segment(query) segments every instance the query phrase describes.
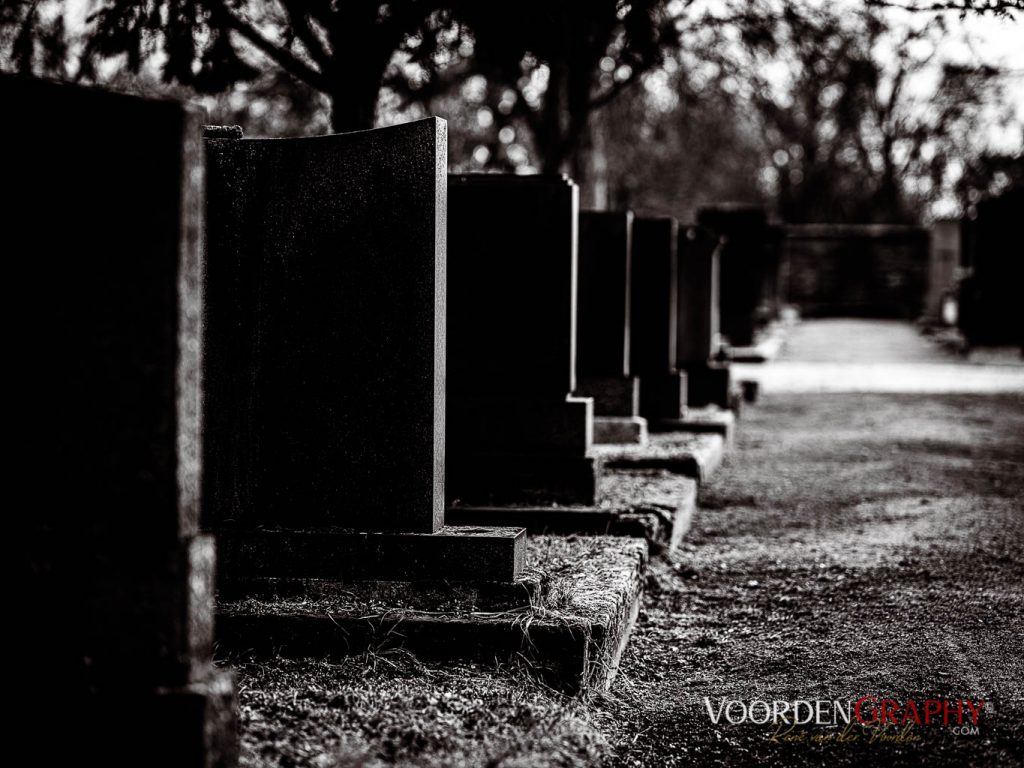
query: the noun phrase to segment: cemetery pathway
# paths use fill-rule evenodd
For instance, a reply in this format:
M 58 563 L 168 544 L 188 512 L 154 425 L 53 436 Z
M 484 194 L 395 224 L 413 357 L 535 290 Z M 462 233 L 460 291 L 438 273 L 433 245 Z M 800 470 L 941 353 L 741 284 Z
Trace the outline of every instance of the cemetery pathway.
M 768 390 L 742 418 L 737 445 L 716 477 L 701 492 L 701 506 L 682 552 L 672 563 L 655 562 L 645 605 L 611 695 L 596 703 L 594 721 L 615 746 L 615 765 L 859 765 L 876 760 L 893 765 L 1021 765 L 1024 746 L 1024 437 L 1024 385 L 1015 388 L 995 372 L 996 388 L 983 383 L 995 365 L 979 372 L 979 393 L 936 393 L 929 385 L 933 369 L 973 369 L 948 358 L 904 325 L 852 321 L 825 321 L 798 325 L 778 365 L 847 365 L 852 388 L 865 366 L 881 363 L 916 367 L 909 377 L 924 394 L 897 380 L 889 393 L 881 381 L 861 392 Z M 856 700 L 864 695 L 899 701 L 901 719 L 908 700 L 985 700 L 978 731 L 955 732 L 956 724 L 848 730 L 808 724 L 784 734 L 771 724 L 713 722 L 705 698 L 716 714 L 723 701 Z
M 922 335 L 909 323 L 888 320 L 829 319 L 802 322 L 791 329 L 781 354 L 776 361 L 768 365 L 736 364 L 734 368 L 738 378 L 759 380 L 764 390 L 775 393 L 790 392 L 975 393 L 1024 392 L 1024 361 L 1019 350 L 1007 349 L 979 351 L 967 357 L 954 355 Z

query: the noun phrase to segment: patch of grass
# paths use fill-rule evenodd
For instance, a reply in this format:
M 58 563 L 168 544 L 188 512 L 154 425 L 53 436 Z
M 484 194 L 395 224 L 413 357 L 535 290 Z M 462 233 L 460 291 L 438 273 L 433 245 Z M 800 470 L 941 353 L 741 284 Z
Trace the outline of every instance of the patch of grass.
M 243 766 L 315 766 L 319 768 L 394 765 L 430 768 L 444 766 L 530 766 L 564 768 L 596 765 L 604 760 L 610 747 L 590 721 L 583 703 L 563 697 L 539 684 L 521 666 L 489 667 L 474 665 L 423 665 L 409 654 L 388 652 L 381 654 L 369 653 L 337 663 L 282 661 L 244 665 L 238 669 L 243 730 Z

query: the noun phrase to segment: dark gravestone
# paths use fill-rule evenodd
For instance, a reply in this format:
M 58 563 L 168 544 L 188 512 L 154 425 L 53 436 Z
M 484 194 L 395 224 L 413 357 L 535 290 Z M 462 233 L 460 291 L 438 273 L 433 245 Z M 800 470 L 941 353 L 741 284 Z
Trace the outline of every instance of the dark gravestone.
M 578 188 L 563 176 L 488 175 L 449 176 L 448 303 L 448 362 L 447 491 L 450 502 L 485 503 L 550 500 L 571 503 L 593 503 L 597 493 L 598 466 L 592 456 L 593 403 L 590 399 L 568 397 L 575 387 Z
M 480 569 L 458 576 L 510 581 L 519 575 L 524 545 L 521 532 L 504 528 L 489 532 L 496 544 L 486 561 L 477 561 L 483 537 L 443 527 L 444 496 L 446 207 L 446 126 L 443 120 L 429 119 L 385 129 L 301 139 L 224 139 L 219 129 L 206 140 L 208 172 L 207 356 L 205 526 L 223 533 L 224 571 L 228 577 L 300 576 L 336 579 L 447 578 L 453 561 L 476 562 Z M 403 560 L 413 557 L 419 565 L 411 571 Z M 326 535 L 333 536 L 331 547 L 320 546 Z M 360 552 L 375 555 L 372 568 Z
M 633 224 L 631 326 L 631 371 L 640 378 L 640 415 L 651 421 L 684 418 L 687 403 L 686 373 L 680 371 L 677 364 L 679 289 L 677 240 L 679 223 L 673 218 L 636 218 Z
M 0 130 L 5 159 L 4 251 L 17 292 L 7 297 L 8 311 L 20 327 L 12 352 L 19 375 L 14 383 L 19 410 L 8 435 L 19 450 L 12 493 L 34 501 L 15 560 L 20 579 L 16 659 L 29 680 L 18 686 L 19 709 L 33 719 L 14 729 L 39 759 L 49 764 L 188 766 L 233 765 L 237 757 L 234 687 L 229 674 L 212 669 L 214 541 L 198 534 L 200 455 L 201 218 L 203 189 L 199 120 L 183 106 L 3 75 L 0 79 L 0 99 L 11 117 Z
M 705 229 L 694 226 L 683 226 L 679 228 L 678 245 L 678 294 L 677 365 L 687 374 L 688 404 L 694 407 L 710 405 L 729 407 L 731 386 L 729 366 L 715 361 L 719 348 L 720 313 L 719 304 L 719 282 L 721 243 L 717 236 Z
M 766 250 L 768 239 L 767 213 L 761 206 L 737 204 L 723 204 L 701 208 L 698 213 L 698 224 L 710 230 L 722 239 L 723 244 L 720 256 L 720 285 L 721 333 L 731 346 L 749 346 L 753 344 L 757 318 L 766 268 Z
M 1024 188 L 1018 188 L 978 204 L 976 218 L 968 224 L 967 248 L 970 274 L 961 285 L 959 326 L 970 344 L 978 346 L 1024 345 L 1024 318 L 1022 314 L 1020 295 L 1024 279 L 1024 259 L 1020 231 L 1024 215 Z
M 599 443 L 646 442 L 648 424 L 639 415 L 639 380 L 630 373 L 631 353 L 632 246 L 633 212 L 586 212 L 579 214 L 579 258 L 577 356 L 577 395 L 594 399 L 594 442 Z

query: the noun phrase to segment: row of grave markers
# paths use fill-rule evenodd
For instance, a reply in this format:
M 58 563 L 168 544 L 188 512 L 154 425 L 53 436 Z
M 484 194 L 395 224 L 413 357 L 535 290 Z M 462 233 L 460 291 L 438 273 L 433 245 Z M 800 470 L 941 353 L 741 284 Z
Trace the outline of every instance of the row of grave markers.
M 152 765 L 230 765 L 235 759 L 234 693 L 230 675 L 212 664 L 215 536 L 220 580 L 301 579 L 514 581 L 525 566 L 525 529 L 445 526 L 445 509 L 451 505 L 544 502 L 594 504 L 600 497 L 600 465 L 593 453 L 594 417 L 673 422 L 692 404 L 727 401 L 729 368 L 714 363 L 721 240 L 704 228 L 616 213 L 578 213 L 578 187 L 564 176 L 447 175 L 446 124 L 435 118 L 378 130 L 305 139 L 244 139 L 236 129 L 208 129 L 203 147 L 198 115 L 184 106 L 4 76 L 3 100 L 21 120 L 3 126 L 11 198 L 3 233 L 18 292 L 8 302 L 19 332 L 16 444 L 22 450 L 15 487 L 35 503 L 21 566 L 26 576 L 24 654 L 45 727 L 66 733 L 67 718 L 54 707 L 69 694 L 87 714 L 76 721 L 75 755 L 104 750 L 108 766 L 138 761 L 129 733 Z

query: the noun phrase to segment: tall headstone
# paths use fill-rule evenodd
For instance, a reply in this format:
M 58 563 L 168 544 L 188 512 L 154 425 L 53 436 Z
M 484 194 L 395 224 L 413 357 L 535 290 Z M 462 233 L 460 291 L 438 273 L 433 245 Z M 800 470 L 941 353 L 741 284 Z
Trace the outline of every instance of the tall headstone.
M 206 141 L 209 184 L 208 223 L 205 526 L 222 533 L 223 570 L 229 578 L 267 577 L 404 580 L 441 578 L 510 581 L 517 577 L 525 555 L 521 529 L 471 530 L 444 528 L 446 324 L 446 123 L 428 119 L 389 128 L 301 139 L 245 139 L 211 130 Z
M 631 326 L 631 371 L 640 378 L 640 415 L 650 421 L 682 419 L 687 405 L 687 375 L 677 365 L 678 353 L 679 276 L 678 259 L 678 222 L 673 218 L 635 218 L 633 225 Z
M 449 176 L 448 305 L 448 360 L 447 491 L 450 502 L 467 504 L 554 501 L 569 503 L 594 503 L 598 492 L 599 465 L 593 454 L 593 400 L 570 396 L 576 386 L 576 320 L 578 187 L 564 176 L 524 176 L 479 174 Z
M 18 450 L 11 494 L 33 502 L 14 556 L 18 576 L 16 649 L 19 710 L 32 719 L 13 728 L 38 763 L 71 765 L 230 766 L 237 760 L 235 693 L 230 674 L 212 667 L 214 542 L 198 531 L 200 508 L 202 266 L 201 229 L 203 186 L 199 120 L 191 111 L 172 101 L 154 101 L 28 79 L 0 76 L 0 98 L 8 111 L 0 135 L 6 154 L 2 181 L 10 195 L 3 211 L 3 246 L 14 291 L 6 299 L 13 334 L 14 396 L 19 409 L 7 429 Z
M 695 226 L 680 226 L 678 238 L 678 295 L 677 366 L 687 374 L 688 404 L 694 407 L 717 405 L 724 408 L 731 406 L 731 381 L 729 365 L 717 361 L 720 344 L 719 276 L 722 245 L 720 238 L 708 230 Z
M 639 415 L 640 392 L 637 377 L 631 374 L 632 233 L 634 216 L 632 212 L 585 211 L 580 214 L 577 355 L 577 395 L 594 399 L 595 442 L 642 442 L 646 436 L 646 422 Z
M 768 227 L 766 210 L 761 206 L 741 204 L 721 204 L 702 208 L 698 212 L 698 224 L 712 231 L 722 239 L 722 248 L 720 256 L 720 292 L 721 332 L 730 345 L 739 347 L 753 344 L 767 263 Z

